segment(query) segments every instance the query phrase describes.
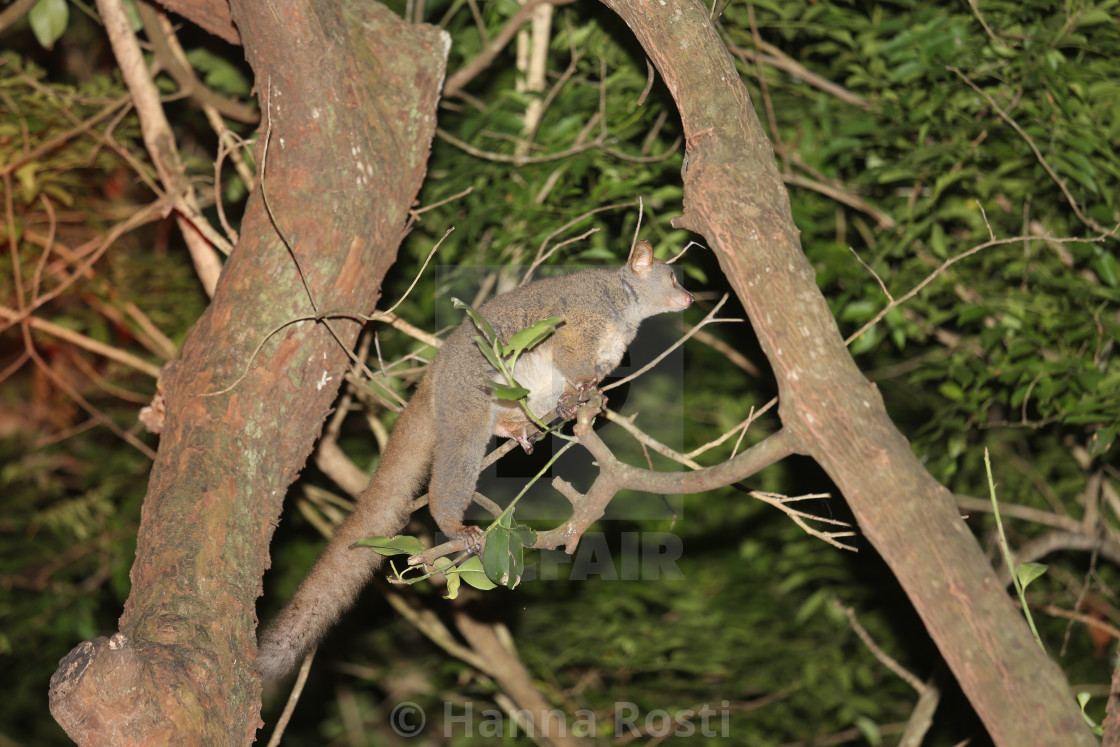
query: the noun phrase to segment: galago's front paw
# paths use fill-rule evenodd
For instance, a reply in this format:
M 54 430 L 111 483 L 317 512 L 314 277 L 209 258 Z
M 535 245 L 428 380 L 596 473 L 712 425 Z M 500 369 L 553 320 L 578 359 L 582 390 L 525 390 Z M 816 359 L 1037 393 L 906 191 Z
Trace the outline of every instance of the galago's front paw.
M 590 399 L 594 394 L 598 394 L 601 399 L 601 409 L 605 409 L 608 400 L 606 395 L 599 389 L 598 381 L 593 381 L 576 382 L 574 390 L 568 391 L 561 395 L 557 403 L 557 412 L 565 420 L 574 418 L 579 407 Z

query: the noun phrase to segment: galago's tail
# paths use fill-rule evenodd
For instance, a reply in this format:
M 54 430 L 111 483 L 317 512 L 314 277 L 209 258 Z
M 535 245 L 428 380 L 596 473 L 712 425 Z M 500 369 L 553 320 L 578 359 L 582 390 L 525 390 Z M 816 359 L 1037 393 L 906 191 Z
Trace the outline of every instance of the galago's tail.
M 307 650 L 318 642 L 344 611 L 348 609 L 381 563 L 382 557 L 368 547 L 351 547 L 356 541 L 369 536 L 393 536 L 400 532 L 408 521 L 412 501 L 426 477 L 432 456 L 435 426 L 429 376 L 425 376 L 397 422 L 370 483 L 357 499 L 355 510 L 336 530 L 331 540 L 291 600 L 261 636 L 258 644 L 257 669 L 267 679 L 278 679 L 293 669 Z

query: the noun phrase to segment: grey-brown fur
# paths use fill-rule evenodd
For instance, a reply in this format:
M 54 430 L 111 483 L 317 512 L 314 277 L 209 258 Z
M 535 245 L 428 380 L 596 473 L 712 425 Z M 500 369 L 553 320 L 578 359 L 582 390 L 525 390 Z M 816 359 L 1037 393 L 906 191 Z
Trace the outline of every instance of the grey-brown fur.
M 442 532 L 451 537 L 472 539 L 479 531 L 463 524 L 491 434 L 516 437 L 528 448 L 535 426 L 514 404 L 500 402 L 487 393 L 485 386 L 499 377 L 471 340 L 478 332 L 468 320 L 449 337 L 400 416 L 368 487 L 359 495 L 353 514 L 341 524 L 293 598 L 260 639 L 257 662 L 260 673 L 270 679 L 285 675 L 348 607 L 379 566 L 381 557 L 367 548 L 350 548 L 362 537 L 395 534 L 407 522 L 412 498 L 418 493 L 431 465 L 430 510 Z M 640 241 L 626 266 L 594 269 L 532 282 L 488 301 L 479 311 L 503 340 L 543 319 L 561 315 L 562 321 L 555 333 L 521 358 L 513 374 L 530 391 L 529 406 L 539 416 L 556 407 L 562 397 L 578 396 L 594 386 L 617 366 L 643 319 L 659 313 L 682 310 L 692 303 L 692 295 L 679 286 L 670 267 L 653 258 L 650 243 Z

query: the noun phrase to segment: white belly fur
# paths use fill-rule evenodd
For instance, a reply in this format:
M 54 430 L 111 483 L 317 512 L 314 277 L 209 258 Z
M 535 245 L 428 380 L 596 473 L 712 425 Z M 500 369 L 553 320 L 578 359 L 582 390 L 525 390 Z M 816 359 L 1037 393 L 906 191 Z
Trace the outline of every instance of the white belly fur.
M 554 409 L 560 396 L 563 392 L 565 380 L 553 363 L 551 345 L 541 345 L 519 357 L 513 372 L 517 382 L 530 391 L 528 402 L 530 412 L 539 417 Z

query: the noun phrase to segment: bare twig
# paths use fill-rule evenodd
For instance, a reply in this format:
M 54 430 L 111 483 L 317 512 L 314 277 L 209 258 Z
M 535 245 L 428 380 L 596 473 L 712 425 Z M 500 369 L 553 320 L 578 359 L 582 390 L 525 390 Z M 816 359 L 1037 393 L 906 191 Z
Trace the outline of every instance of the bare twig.
M 757 410 L 752 406 L 750 413 L 747 418 L 731 429 L 717 438 L 702 445 L 687 453 L 686 456 L 690 458 L 697 456 L 723 443 L 731 437 L 738 434 L 740 439 L 752 423 L 759 417 L 777 404 L 777 398 L 772 398 L 769 402 Z
M 267 747 L 278 747 L 284 732 L 306 683 L 318 645 L 312 647 L 304 657 L 296 680 L 282 713 L 275 727 L 268 743 Z
M 175 145 L 175 139 L 162 107 L 157 90 L 147 71 L 141 52 L 121 0 L 98 0 L 97 5 L 124 79 L 137 110 L 146 147 L 177 212 L 176 218 L 204 288 L 212 297 L 222 265 L 213 247 L 220 247 L 227 255 L 232 249 L 202 215 Z
M 718 352 L 734 365 L 738 367 L 752 377 L 758 379 L 762 376 L 761 369 L 729 344 L 710 333 L 699 329 L 693 335 L 696 341 L 709 346 Z M 678 329 L 686 330 L 684 323 L 677 323 Z
M 546 252 L 546 248 L 555 237 L 589 217 L 601 212 L 623 208 L 633 207 L 636 203 L 632 201 L 621 203 L 616 203 L 592 209 L 573 218 L 548 234 L 542 241 L 537 251 L 536 256 L 522 278 L 521 284 L 525 284 L 531 280 L 535 270 L 562 246 L 571 242 L 567 241 L 559 245 L 554 246 Z
M 159 378 L 160 368 L 123 350 L 100 342 L 94 339 L 32 315 L 25 318 L 27 324 L 33 329 L 46 333 L 101 356 L 133 368 L 154 378 Z M 5 307 L 0 307 L 0 318 L 13 322 L 20 321 L 20 313 Z
M 137 8 L 149 42 L 161 67 L 176 81 L 182 94 L 193 98 L 201 105 L 215 111 L 220 115 L 242 123 L 255 124 L 260 120 L 260 113 L 255 107 L 221 96 L 203 84 L 196 76 L 175 36 L 172 25 L 164 12 L 145 2 L 137 2 Z
M 924 288 L 935 279 L 946 272 L 952 265 L 985 249 L 1001 245 L 1018 243 L 1027 238 L 1042 238 L 1017 236 L 1003 239 L 993 239 L 973 247 L 957 255 L 946 260 L 908 292 L 893 300 L 858 330 L 845 340 L 845 344 L 849 345 L 876 324 L 892 310 L 917 295 Z M 1098 236 L 1086 238 L 1078 238 L 1046 239 L 1056 243 L 1099 243 L 1105 241 L 1112 233 L 1106 232 Z
M 26 351 L 37 366 L 51 381 L 54 385 L 72 399 L 92 417 L 120 438 L 131 445 L 151 460 L 155 460 L 155 452 L 131 433 L 122 429 L 113 420 L 91 404 L 75 389 L 52 369 L 50 365 L 39 356 L 30 335 L 30 325 L 26 324 L 22 327 Z
M 883 293 L 887 298 L 889 302 L 893 302 L 894 298 L 887 287 L 885 283 L 876 271 L 868 265 L 853 247 L 849 247 L 850 250 L 860 264 L 875 278 Z
M 908 684 L 920 695 L 925 689 L 925 685 L 916 677 L 880 648 L 863 626 L 859 622 L 853 609 L 836 601 L 835 605 L 844 612 L 853 630 L 878 661 Z
M 728 294 L 724 294 L 722 298 L 700 322 L 654 359 L 636 371 L 602 388 L 604 392 L 621 386 L 635 379 L 654 367 L 662 360 L 699 331 L 702 327 L 712 323 L 739 322 L 743 320 L 728 318 L 716 318 L 716 314 L 728 300 Z
M 1083 214 L 1077 202 L 1070 192 L 1065 182 L 1050 165 L 1027 132 L 996 103 L 992 96 L 981 88 L 959 69 L 950 65 L 947 69 L 954 73 L 971 88 L 983 97 L 1004 121 L 1012 127 L 1029 146 L 1039 162 L 1050 177 L 1060 188 L 1071 208 L 1081 221 L 1094 230 L 1110 235 L 1115 235 L 1117 229 L 1107 230 L 1092 218 Z
M 1104 621 L 1083 613 L 1065 609 L 1054 605 L 1045 605 L 1036 607 L 1031 604 L 1032 608 L 1049 615 L 1077 621 L 1089 627 L 1095 628 L 1109 635 L 1115 640 L 1120 641 L 1120 629 Z
M 789 162 L 774 111 L 764 66 L 756 60 L 756 74 L 770 130 L 769 134 L 776 155 L 783 168 L 779 169 L 783 172 L 789 172 Z M 753 3 L 748 3 L 747 12 L 749 27 L 756 47 L 761 48 L 762 42 L 756 21 Z
M 470 62 L 448 77 L 445 83 L 443 93 L 445 97 L 452 97 L 458 94 L 465 85 L 483 70 L 490 66 L 496 57 L 513 39 L 521 27 L 530 20 L 539 5 L 546 4 L 557 6 L 569 4 L 575 0 L 529 0 L 513 15 L 499 34 Z
M 692 469 L 702 469 L 701 465 L 690 458 L 674 450 L 653 438 L 640 429 L 634 424 L 635 414 L 628 418 L 608 409 L 603 413 L 606 419 L 619 425 L 640 443 L 654 451 Z
M 797 442 L 784 430 L 765 439 L 738 456 L 721 464 L 687 473 L 663 473 L 634 467 L 620 462 L 592 429 L 592 420 L 599 404 L 589 403 L 578 410 L 575 432 L 578 441 L 589 451 L 599 464 L 600 472 L 589 490 L 582 494 L 560 479 L 555 479 L 553 485 L 573 503 L 573 517 L 558 528 L 540 533 L 535 548 L 550 549 L 564 545 L 569 553 L 574 552 L 578 540 L 591 524 L 602 516 L 606 506 L 618 490 L 627 489 L 666 494 L 703 492 L 737 482 L 795 452 Z
M 849 104 L 867 110 L 871 109 L 871 104 L 864 98 L 814 73 L 788 56 L 780 49 L 762 40 L 758 40 L 759 51 L 753 51 L 737 47 L 725 38 L 728 49 L 735 55 L 741 58 L 750 57 L 757 63 L 763 63 L 784 71 L 827 93 Z
M 927 680 L 912 711 L 905 730 L 898 743 L 898 747 L 921 747 L 925 737 L 932 725 L 934 716 L 941 698 L 944 667 L 943 662 L 938 664 L 933 675 Z
M 38 0 L 16 0 L 12 4 L 5 8 L 0 14 L 0 32 L 7 29 L 20 19 L 35 5 Z
M 549 162 L 564 159 L 576 154 L 602 146 L 605 142 L 605 138 L 601 136 L 592 141 L 585 144 L 572 146 L 566 149 L 541 156 L 525 156 L 504 154 L 484 150 L 471 145 L 449 133 L 441 128 L 437 128 L 436 133 L 440 138 L 471 155 L 487 160 L 504 163 L 510 163 L 520 166 L 531 164 Z
M 896 226 L 896 221 L 889 215 L 857 195 L 847 190 L 840 184 L 834 180 L 825 180 L 813 179 L 794 173 L 782 173 L 782 180 L 789 186 L 809 189 L 866 214 L 875 220 L 880 229 L 887 229 Z M 800 166 L 804 163 L 796 155 L 791 158 L 792 162 Z
M 751 497 L 758 499 L 784 512 L 800 528 L 808 534 L 821 540 L 839 549 L 856 552 L 855 548 L 839 541 L 844 538 L 856 536 L 849 523 L 839 520 L 815 515 L 793 508 L 790 504 L 803 500 L 829 498 L 828 494 L 811 494 L 799 496 L 787 496 L 761 491 L 750 491 Z M 809 525 L 809 521 L 819 522 L 830 525 L 848 528 L 843 531 L 821 531 Z

